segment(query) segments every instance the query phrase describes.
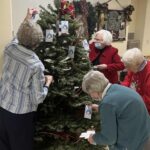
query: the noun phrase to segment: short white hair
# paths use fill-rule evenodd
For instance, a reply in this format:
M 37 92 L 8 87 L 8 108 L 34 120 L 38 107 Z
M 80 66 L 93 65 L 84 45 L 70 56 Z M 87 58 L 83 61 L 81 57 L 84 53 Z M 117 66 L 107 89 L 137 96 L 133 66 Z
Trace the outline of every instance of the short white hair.
M 101 35 L 103 38 L 103 44 L 107 45 L 111 45 L 111 43 L 113 39 L 111 32 L 107 30 L 102 30 L 104 29 L 101 30 L 97 32 L 96 31 L 95 37 L 97 35 Z
M 140 49 L 136 48 L 131 48 L 133 49 L 128 49 L 124 54 L 122 57 L 122 62 L 126 65 L 131 66 L 135 66 L 139 67 L 139 66 L 144 60 L 145 59 Z
M 84 92 L 90 94 L 88 93 L 94 92 L 98 92 L 102 93 L 109 82 L 108 80 L 104 75 L 104 74 L 98 71 L 94 71 L 92 70 L 90 71 L 84 76 L 82 84 L 82 89 Z

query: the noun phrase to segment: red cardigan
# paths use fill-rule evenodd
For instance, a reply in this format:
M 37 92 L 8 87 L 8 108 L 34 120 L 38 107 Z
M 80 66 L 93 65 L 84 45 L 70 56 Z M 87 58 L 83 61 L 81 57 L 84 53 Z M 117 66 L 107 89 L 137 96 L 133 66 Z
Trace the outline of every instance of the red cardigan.
M 111 83 L 118 83 L 118 75 L 117 71 L 123 70 L 124 68 L 124 66 L 120 59 L 120 56 L 118 54 L 118 50 L 110 45 L 111 46 L 106 46 L 103 51 L 102 53 L 100 50 L 99 50 L 95 48 L 94 43 L 91 43 L 90 45 L 90 49 L 89 58 L 92 63 L 95 59 L 96 59 L 99 54 L 100 54 L 98 61 L 99 61 L 99 64 L 105 64 L 107 65 L 107 69 L 101 71 L 108 79 Z
M 121 82 L 122 85 L 130 87 L 134 87 L 137 92 L 141 95 L 144 101 L 146 106 L 149 113 L 150 115 L 150 61 L 147 61 L 147 63 L 145 67 L 142 71 L 136 73 L 130 72 L 129 71 L 125 78 L 123 82 Z

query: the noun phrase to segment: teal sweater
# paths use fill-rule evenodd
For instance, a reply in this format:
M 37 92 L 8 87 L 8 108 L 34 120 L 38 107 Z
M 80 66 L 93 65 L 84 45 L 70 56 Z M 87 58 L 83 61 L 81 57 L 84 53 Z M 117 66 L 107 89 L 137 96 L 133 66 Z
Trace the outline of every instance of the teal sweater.
M 110 86 L 105 95 L 99 106 L 99 109 L 101 121 L 101 131 L 96 133 L 93 137 L 96 144 L 105 145 L 103 144 L 109 145 L 110 150 L 142 150 L 142 148 L 145 142 L 150 136 L 150 118 L 145 106 L 145 105 L 142 99 L 136 92 L 129 88 L 114 84 Z

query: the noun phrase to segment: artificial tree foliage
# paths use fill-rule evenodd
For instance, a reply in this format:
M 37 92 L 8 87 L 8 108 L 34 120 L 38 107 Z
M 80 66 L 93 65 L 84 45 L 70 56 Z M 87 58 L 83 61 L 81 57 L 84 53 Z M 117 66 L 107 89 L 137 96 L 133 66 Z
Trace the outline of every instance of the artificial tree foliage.
M 43 103 L 39 105 L 37 116 L 37 120 L 35 134 L 35 150 L 98 150 L 102 150 L 106 147 L 102 146 L 91 145 L 85 140 L 79 138 L 79 135 L 89 129 L 93 128 L 99 130 L 100 123 L 99 114 L 93 114 L 91 120 L 84 118 L 84 111 L 85 105 L 93 102 L 87 95 L 82 92 L 81 85 L 83 77 L 91 68 L 90 63 L 87 56 L 87 51 L 83 48 L 82 43 L 83 38 L 76 36 L 77 31 L 80 26 L 75 17 L 74 17 L 69 13 L 63 14 L 60 2 L 61 1 L 55 0 L 55 9 L 49 4 L 47 8 L 41 6 L 40 18 L 38 21 L 38 23 L 42 28 L 44 34 L 46 37 L 46 30 L 50 29 L 54 31 L 54 37 L 52 42 L 45 42 L 44 40 L 36 50 L 37 54 L 42 61 L 45 67 L 45 74 L 51 74 L 54 78 L 54 82 L 49 89 L 48 95 Z M 68 34 L 60 34 L 59 24 L 61 20 L 69 21 L 69 30 Z M 68 55 L 68 50 L 69 46 L 75 46 L 74 58 L 70 58 Z

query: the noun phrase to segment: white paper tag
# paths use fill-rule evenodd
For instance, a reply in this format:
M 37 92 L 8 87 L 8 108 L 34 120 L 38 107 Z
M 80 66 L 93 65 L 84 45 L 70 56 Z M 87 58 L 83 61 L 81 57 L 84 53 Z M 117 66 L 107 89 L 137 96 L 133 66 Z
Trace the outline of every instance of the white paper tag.
M 53 42 L 54 31 L 52 29 L 48 29 L 46 30 L 46 34 L 45 41 L 48 42 Z
M 92 107 L 90 105 L 86 105 L 85 108 L 84 114 L 84 118 L 91 119 L 92 115 Z
M 98 67 L 97 66 L 93 66 L 93 70 L 98 70 Z
M 90 47 L 89 49 L 89 45 L 86 39 L 82 41 L 83 46 L 86 51 L 89 51 Z
M 69 22 L 67 21 L 61 21 L 61 33 L 64 34 L 68 34 L 69 26 Z
M 79 137 L 81 138 L 88 139 L 91 134 L 95 134 L 95 130 L 89 130 L 91 131 L 84 132 L 83 131 Z
M 75 48 L 75 46 L 69 46 L 68 55 L 68 57 L 73 58 L 74 58 Z

